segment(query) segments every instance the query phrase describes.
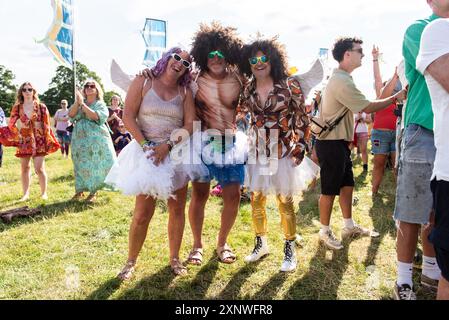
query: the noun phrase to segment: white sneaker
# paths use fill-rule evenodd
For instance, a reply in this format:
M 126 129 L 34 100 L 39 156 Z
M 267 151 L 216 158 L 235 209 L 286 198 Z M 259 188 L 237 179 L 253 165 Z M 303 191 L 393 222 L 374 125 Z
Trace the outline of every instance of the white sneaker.
M 339 250 L 343 249 L 343 246 L 340 241 L 338 241 L 332 231 L 330 229 L 326 232 L 323 232 L 321 229 L 319 233 L 319 238 L 322 243 L 327 247 L 332 250 Z
M 255 239 L 255 246 L 251 254 L 245 257 L 244 261 L 248 263 L 257 261 L 268 254 L 269 254 L 269 251 L 266 236 L 256 236 Z
M 355 225 L 351 228 L 343 227 L 341 235 L 342 239 L 344 239 L 354 237 L 363 236 L 378 237 L 379 233 L 375 231 L 372 231 L 368 229 L 362 227 L 356 224 L 353 224 Z
M 296 252 L 296 245 L 295 240 L 287 240 L 285 241 L 284 252 L 284 259 L 281 266 L 280 271 L 283 272 L 290 272 L 295 270 L 297 265 Z

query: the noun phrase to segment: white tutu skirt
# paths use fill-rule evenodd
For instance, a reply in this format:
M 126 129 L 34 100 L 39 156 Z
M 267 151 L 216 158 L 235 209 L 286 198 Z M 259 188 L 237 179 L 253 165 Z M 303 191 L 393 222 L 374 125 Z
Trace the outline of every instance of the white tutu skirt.
M 265 195 L 277 195 L 279 194 L 285 196 L 292 195 L 298 195 L 307 188 L 311 181 L 318 176 L 320 169 L 312 160 L 305 156 L 303 160 L 299 166 L 294 166 L 293 162 L 290 158 L 286 157 L 277 161 L 272 161 L 271 166 L 259 164 L 248 164 L 246 168 L 245 185 L 250 192 L 261 192 Z
M 170 158 L 166 157 L 163 162 L 158 165 L 160 166 L 155 166 L 152 160 L 146 157 L 151 154 L 151 151 L 144 152 L 142 148 L 137 141 L 133 140 L 120 153 L 115 164 L 111 169 L 106 178 L 105 183 L 106 183 L 121 191 L 124 195 L 146 195 L 165 200 L 173 196 L 173 192 L 185 186 L 189 180 L 189 174 L 184 169 L 183 165 L 174 165 Z

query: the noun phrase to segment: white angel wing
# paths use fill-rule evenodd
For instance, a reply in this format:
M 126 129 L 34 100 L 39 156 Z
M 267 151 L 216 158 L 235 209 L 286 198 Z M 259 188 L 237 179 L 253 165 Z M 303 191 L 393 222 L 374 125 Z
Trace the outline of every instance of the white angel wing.
M 134 76 L 129 75 L 125 73 L 114 59 L 113 58 L 111 65 L 111 70 L 110 68 L 111 75 L 111 79 L 113 83 L 126 92 L 127 92 L 128 89 L 131 83 L 134 78 Z
M 324 69 L 321 62 L 318 58 L 312 66 L 308 72 L 301 74 L 295 74 L 291 76 L 299 81 L 304 97 L 307 98 L 312 88 L 313 88 L 322 82 L 324 77 Z
M 401 61 L 397 67 L 397 72 L 399 77 L 400 83 L 401 81 L 402 88 L 406 88 L 406 87 L 408 84 L 407 77 L 406 79 L 405 72 L 405 65 L 404 60 L 401 60 Z

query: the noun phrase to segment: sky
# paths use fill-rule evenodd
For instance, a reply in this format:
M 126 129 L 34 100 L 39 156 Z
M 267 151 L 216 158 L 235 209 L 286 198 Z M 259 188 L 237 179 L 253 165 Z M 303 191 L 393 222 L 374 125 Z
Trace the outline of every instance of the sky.
M 145 46 L 141 33 L 146 17 L 167 20 L 168 48 L 179 44 L 189 50 L 192 37 L 201 22 L 208 23 L 214 20 L 236 27 L 243 40 L 248 42 L 258 31 L 268 38 L 279 34 L 279 39 L 286 47 L 289 57 L 289 64 L 305 72 L 318 56 L 319 48 L 331 48 L 335 39 L 342 35 L 362 37 L 365 56 L 362 67 L 353 72 L 353 77 L 357 85 L 368 98 L 374 99 L 371 49 L 374 44 L 378 45 L 382 53 L 381 64 L 382 75 L 385 80 L 393 74 L 394 68 L 401 60 L 402 39 L 407 26 L 415 20 L 429 16 L 431 11 L 425 0 L 317 0 L 313 1 L 299 0 L 294 1 L 280 0 L 229 0 L 223 1 L 193 0 L 74 0 L 76 28 L 75 43 L 76 59 L 98 74 L 102 79 L 106 91 L 113 90 L 125 95 L 110 79 L 110 67 L 112 59 L 116 60 L 125 72 L 133 75 L 144 67 L 142 63 L 145 51 Z M 41 94 L 46 91 L 58 65 L 44 45 L 34 42 L 44 38 L 54 18 L 50 0 L 0 0 L 0 63 L 16 75 L 14 82 L 17 86 L 26 81 L 31 81 Z M 330 66 L 335 66 L 330 53 Z

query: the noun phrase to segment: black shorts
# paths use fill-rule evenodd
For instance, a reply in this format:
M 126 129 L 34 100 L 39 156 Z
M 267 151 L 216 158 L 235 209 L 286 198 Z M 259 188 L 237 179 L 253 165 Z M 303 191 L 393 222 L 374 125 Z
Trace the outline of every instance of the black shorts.
M 431 188 L 433 196 L 433 208 L 435 212 L 435 224 L 429 238 L 430 242 L 434 245 L 438 264 L 445 279 L 449 282 L 449 200 L 449 182 L 441 180 L 438 182 L 435 178 L 431 183 Z
M 321 194 L 326 195 L 339 195 L 341 187 L 354 186 L 354 180 L 352 167 L 351 152 L 348 145 L 348 142 L 343 140 L 316 140 L 316 151 L 319 163 L 321 169 L 320 173 L 321 179 Z

